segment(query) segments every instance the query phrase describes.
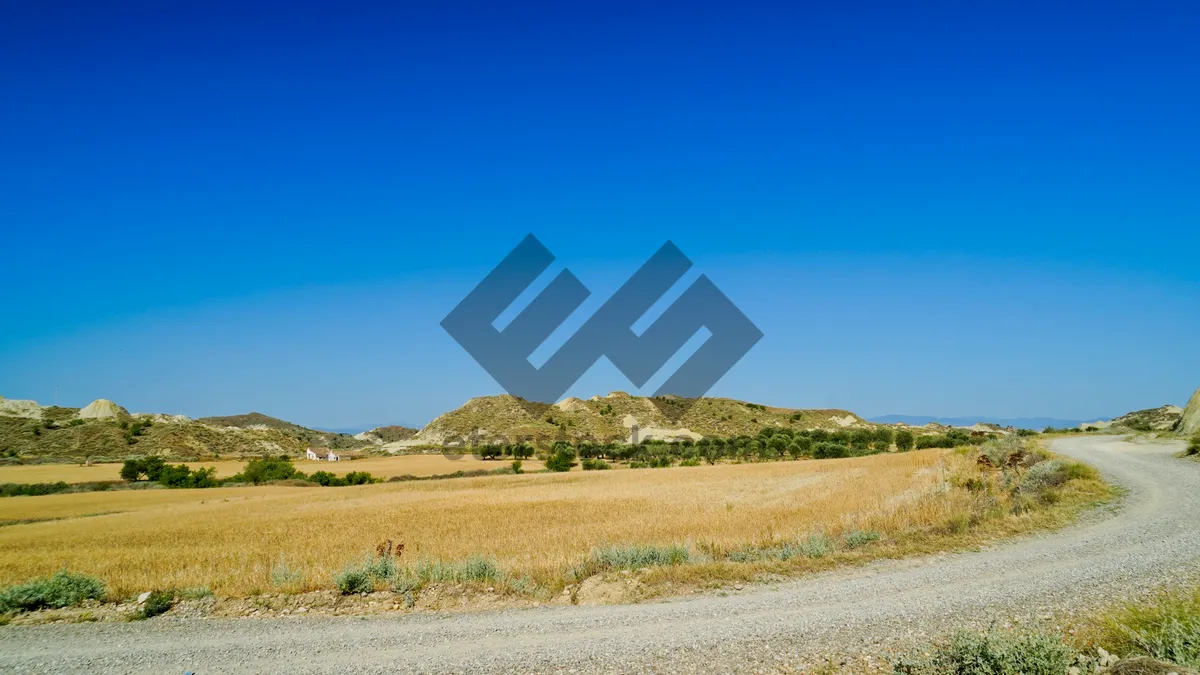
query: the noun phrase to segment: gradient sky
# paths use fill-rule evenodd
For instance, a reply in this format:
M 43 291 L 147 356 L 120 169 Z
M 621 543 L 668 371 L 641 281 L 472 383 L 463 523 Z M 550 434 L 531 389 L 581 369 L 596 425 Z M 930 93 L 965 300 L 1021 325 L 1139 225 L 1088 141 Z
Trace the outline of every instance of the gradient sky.
M 765 332 L 765 337 L 710 393 L 779 405 L 843 407 L 868 416 L 888 413 L 1092 418 L 1185 400 L 1200 382 L 1200 8 L 1185 2 L 838 3 L 822 8 L 750 3 L 337 4 L 64 2 L 0 4 L 0 281 L 0 395 L 77 406 L 103 396 L 132 409 L 202 416 L 256 410 L 305 424 L 332 427 L 425 420 L 498 387 L 437 323 L 526 233 L 534 233 L 592 290 L 591 309 L 670 238 Z M 632 388 L 611 365 L 601 362 L 572 391 L 576 396 Z

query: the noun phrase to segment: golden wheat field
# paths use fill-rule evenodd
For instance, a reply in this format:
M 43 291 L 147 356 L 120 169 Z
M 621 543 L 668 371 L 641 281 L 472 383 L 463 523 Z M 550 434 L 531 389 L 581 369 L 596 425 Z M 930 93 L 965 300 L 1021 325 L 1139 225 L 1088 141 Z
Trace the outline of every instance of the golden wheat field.
M 454 460 L 439 454 L 425 455 L 400 455 L 392 457 L 374 457 L 342 462 L 323 462 L 300 459 L 295 461 L 296 467 L 303 472 L 328 471 L 340 476 L 352 471 L 364 471 L 381 478 L 408 475 L 421 477 L 465 471 L 488 470 L 508 466 L 508 461 L 484 461 L 468 455 Z M 58 482 L 77 483 L 120 480 L 121 464 L 107 463 L 88 466 L 76 464 L 57 464 L 0 466 L 0 483 L 49 483 Z M 218 461 L 185 463 L 192 469 L 214 467 L 218 478 L 230 477 L 242 471 L 246 461 L 220 460 Z M 534 471 L 542 468 L 541 461 L 524 459 L 525 470 Z
M 304 588 L 330 588 L 334 572 L 389 538 L 405 544 L 405 559 L 459 560 L 474 554 L 493 556 L 503 569 L 549 579 L 584 558 L 594 546 L 627 543 L 686 543 L 723 547 L 819 532 L 836 535 L 854 527 L 887 533 L 938 524 L 962 510 L 968 493 L 943 482 L 948 463 L 963 461 L 945 450 L 930 450 L 847 459 L 553 474 L 508 475 L 335 488 L 269 486 L 196 490 L 115 491 L 7 498 L 0 502 L 0 541 L 0 585 L 67 568 L 101 577 L 118 593 L 134 593 L 150 588 L 206 585 L 219 594 L 244 595 L 270 590 L 271 568 L 280 562 L 302 573 Z M 15 520 L 59 519 L 12 524 Z

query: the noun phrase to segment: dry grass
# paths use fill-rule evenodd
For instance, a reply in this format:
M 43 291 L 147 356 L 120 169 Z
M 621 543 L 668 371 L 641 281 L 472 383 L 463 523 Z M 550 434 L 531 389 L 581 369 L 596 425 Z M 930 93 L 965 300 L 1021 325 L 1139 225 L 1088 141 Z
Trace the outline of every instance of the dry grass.
M 342 462 L 320 462 L 301 459 L 295 461 L 296 468 L 304 472 L 327 471 L 339 475 L 354 471 L 365 471 L 382 478 L 406 475 L 422 477 L 463 471 L 486 470 L 506 467 L 510 462 L 501 460 L 483 461 L 468 455 L 454 461 L 439 454 L 428 455 L 403 455 L 392 457 L 374 457 Z M 0 466 L 0 483 L 48 483 L 59 482 L 76 483 L 120 480 L 121 464 L 107 463 L 88 466 L 76 464 L 55 464 Z M 246 461 L 222 460 L 217 461 L 185 463 L 192 468 L 216 467 L 218 478 L 230 477 L 240 472 L 246 465 Z M 543 464 L 536 460 L 524 460 L 524 467 L 530 471 L 540 470 Z
M 942 480 L 954 471 L 975 471 L 973 463 L 947 450 L 929 450 L 851 459 L 559 474 L 515 475 L 337 488 L 269 487 L 69 494 L 3 500 L 4 520 L 56 517 L 65 520 L 0 527 L 0 586 L 66 568 L 103 577 L 119 595 L 158 587 L 207 585 L 219 594 L 244 595 L 270 590 L 270 569 L 281 560 L 301 574 L 297 589 L 329 588 L 334 572 L 387 537 L 406 543 L 405 560 L 426 557 L 457 561 L 476 554 L 494 557 L 503 570 L 528 575 L 548 586 L 561 585 L 569 569 L 587 557 L 595 546 L 632 543 L 690 543 L 699 550 L 718 551 L 820 532 L 835 537 L 854 528 L 883 532 L 883 542 L 842 556 L 896 555 L 966 544 L 981 537 L 1021 531 L 1067 518 L 1066 505 L 1097 497 L 1103 490 L 1066 491 L 1056 515 L 997 516 L 992 525 L 970 523 L 970 513 L 980 513 L 980 494 Z M 691 581 L 772 571 L 798 571 L 798 562 L 757 564 L 711 563 L 666 569 L 658 574 Z M 345 470 L 375 460 L 344 463 Z

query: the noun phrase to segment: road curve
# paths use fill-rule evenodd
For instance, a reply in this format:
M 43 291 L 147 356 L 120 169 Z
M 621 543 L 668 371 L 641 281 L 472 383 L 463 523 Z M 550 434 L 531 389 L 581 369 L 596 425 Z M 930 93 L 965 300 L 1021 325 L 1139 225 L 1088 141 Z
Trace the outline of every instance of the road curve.
M 877 648 L 907 636 L 924 635 L 954 623 L 1015 615 L 1031 615 L 1112 597 L 1129 595 L 1158 582 L 1188 577 L 1200 570 L 1200 532 L 1193 515 L 1200 512 L 1200 464 L 1176 458 L 1180 445 L 1125 442 L 1115 437 L 1081 437 L 1055 441 L 1054 451 L 1088 462 L 1129 492 L 1118 508 L 1096 512 L 1070 528 L 974 552 L 879 563 L 771 586 L 757 586 L 723 597 L 715 595 L 625 606 L 559 607 L 473 614 L 421 615 L 371 619 L 327 618 L 173 620 L 166 618 L 135 624 L 75 624 L 0 628 L 0 672 L 194 673 L 573 672 L 752 672 L 794 666 L 821 649 Z

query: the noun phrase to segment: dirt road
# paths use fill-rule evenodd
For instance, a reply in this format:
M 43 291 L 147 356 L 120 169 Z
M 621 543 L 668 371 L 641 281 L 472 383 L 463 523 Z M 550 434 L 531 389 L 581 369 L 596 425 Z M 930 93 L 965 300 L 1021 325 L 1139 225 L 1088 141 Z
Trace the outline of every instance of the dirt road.
M 1181 445 L 1130 444 L 1113 437 L 1083 437 L 1056 441 L 1054 450 L 1090 463 L 1129 491 L 1119 508 L 1103 510 L 1066 530 L 974 552 L 879 564 L 731 593 L 628 606 L 543 608 L 506 612 L 371 619 L 156 620 L 134 624 L 83 624 L 0 628 L 0 672 L 197 673 L 592 672 L 766 672 L 797 667 L 827 649 L 843 652 L 872 652 L 962 623 L 1038 615 L 1132 595 L 1157 582 L 1194 578 L 1200 567 L 1200 532 L 1194 516 L 1200 512 L 1200 464 L 1172 457 Z

